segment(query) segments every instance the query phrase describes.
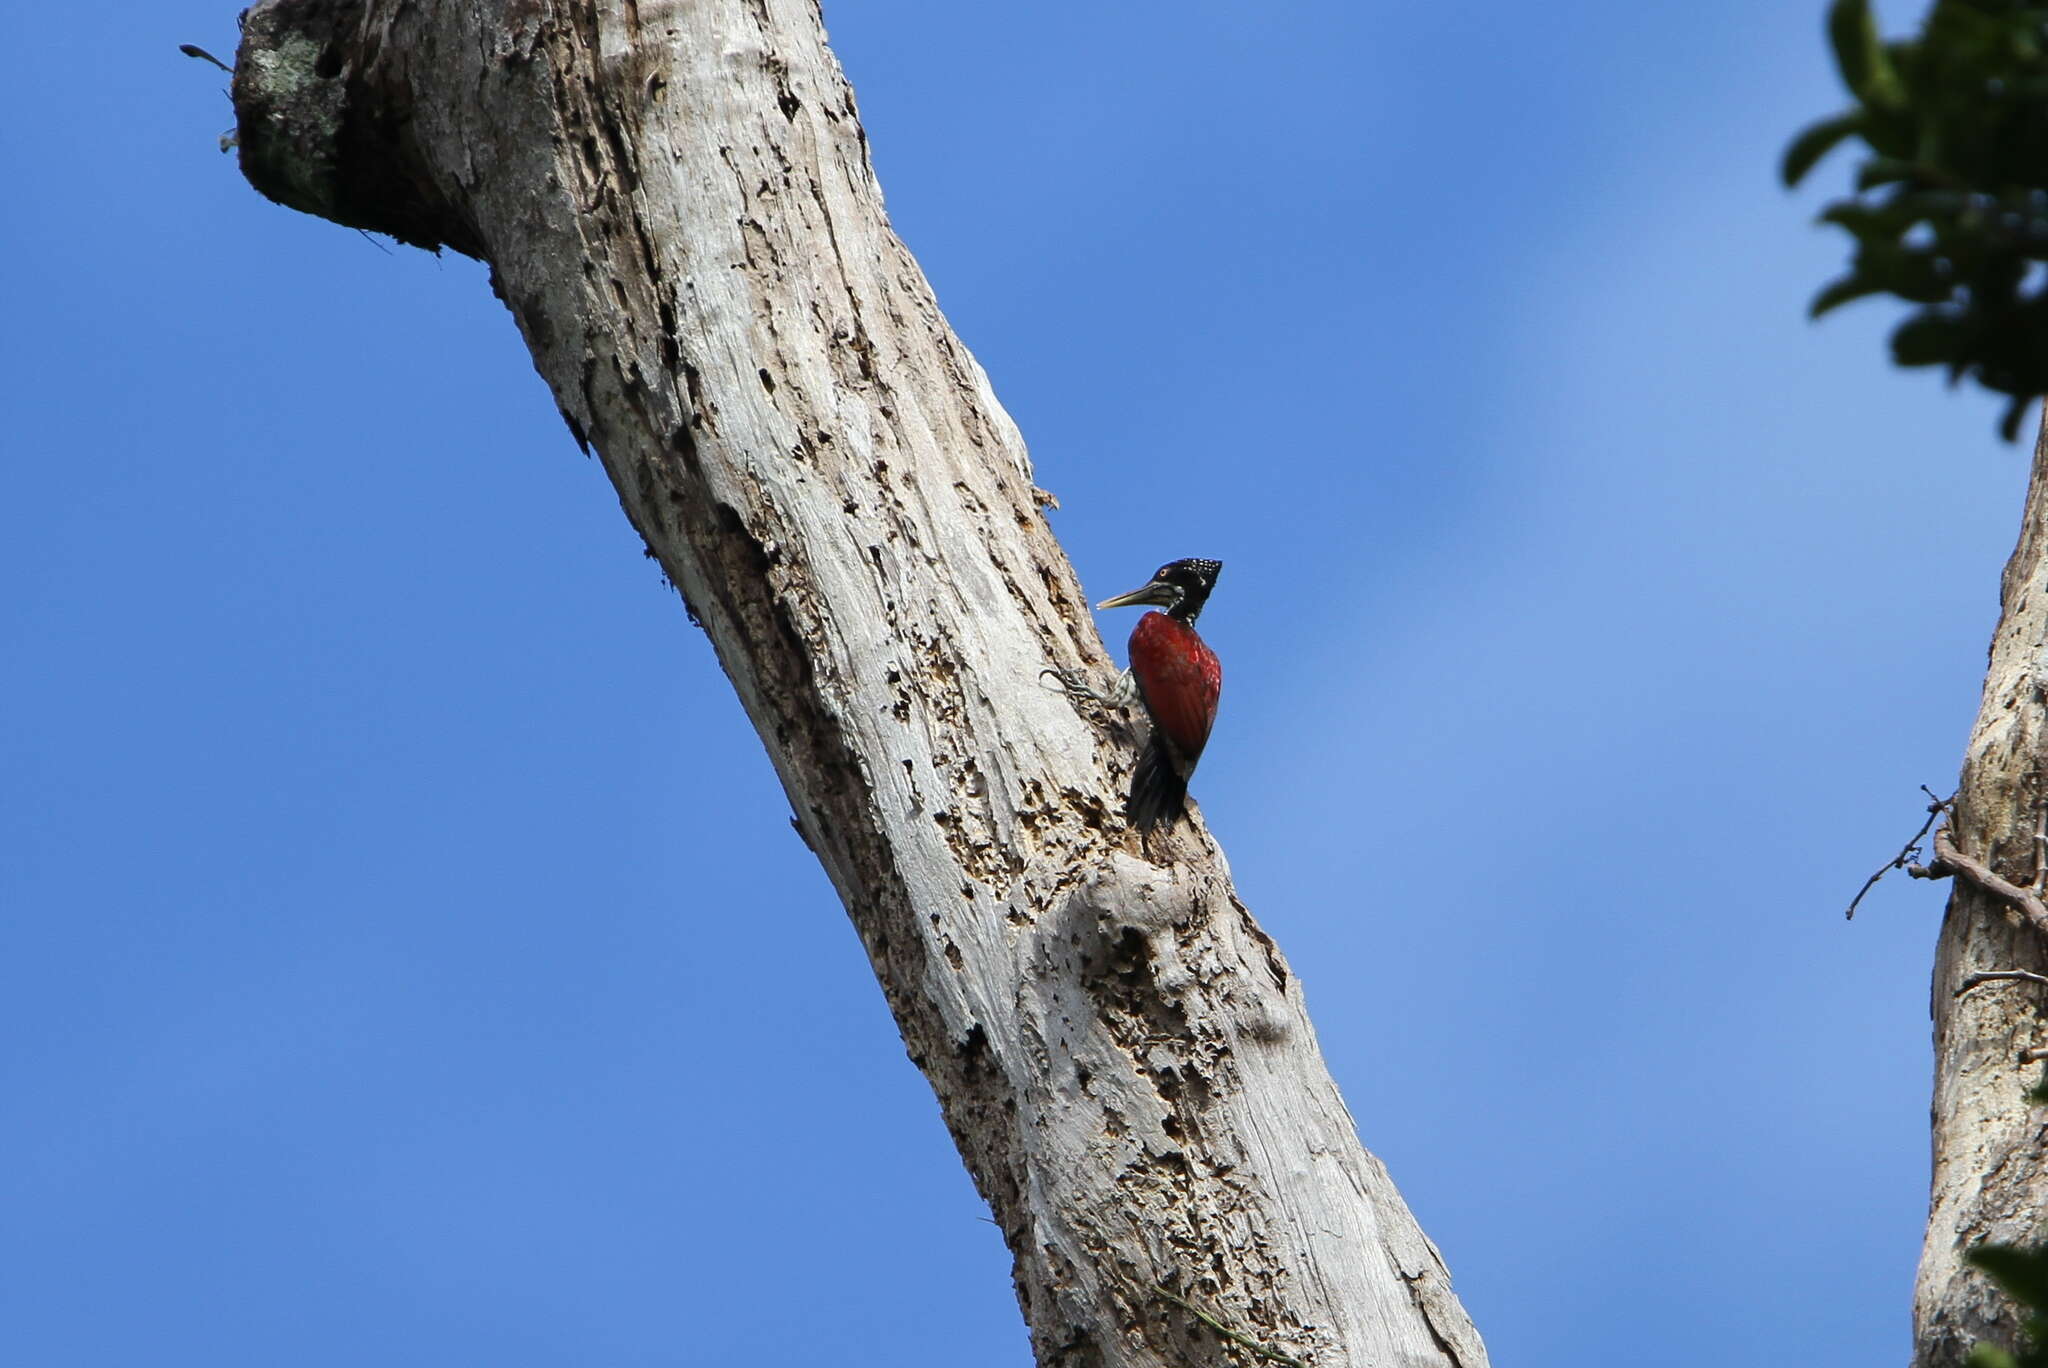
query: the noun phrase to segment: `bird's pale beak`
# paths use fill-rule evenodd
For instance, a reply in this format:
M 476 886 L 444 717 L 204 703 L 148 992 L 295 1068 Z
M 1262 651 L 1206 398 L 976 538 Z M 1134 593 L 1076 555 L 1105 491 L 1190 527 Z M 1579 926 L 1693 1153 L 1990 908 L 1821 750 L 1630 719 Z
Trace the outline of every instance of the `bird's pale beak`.
M 1132 591 L 1100 601 L 1096 606 L 1098 610 L 1125 606 L 1142 605 L 1169 607 L 1176 601 L 1179 591 L 1172 585 L 1154 581 Z

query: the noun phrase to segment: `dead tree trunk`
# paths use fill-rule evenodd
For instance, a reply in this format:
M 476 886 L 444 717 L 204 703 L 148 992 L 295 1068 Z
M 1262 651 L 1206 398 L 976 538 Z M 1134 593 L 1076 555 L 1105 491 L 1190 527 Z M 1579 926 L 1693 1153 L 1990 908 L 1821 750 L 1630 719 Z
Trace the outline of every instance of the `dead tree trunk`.
M 1149 1365 L 1298 1360 L 1319 1366 L 1482 1365 L 1485 1357 L 1434 1249 L 1352 1130 L 1284 961 L 1235 897 L 1222 856 L 1200 826 L 1142 847 L 1116 815 L 1131 753 L 1037 681 L 1043 666 L 1110 672 L 1073 574 L 1041 516 L 1023 444 L 887 222 L 852 97 L 809 0 L 497 0 L 266 0 L 247 13 L 234 85 L 244 172 L 263 193 L 310 214 L 485 259 L 573 433 L 597 451 L 630 517 L 710 637 L 776 765 L 804 835 L 847 904 L 905 1038 L 1015 1256 L 1015 1283 L 1043 1365 Z
M 2026 1097 L 2043 1071 L 2022 1053 L 2048 1044 L 2048 985 L 2016 977 L 1972 982 L 1972 974 L 2013 969 L 2048 975 L 2048 917 L 2030 917 L 2018 893 L 2039 895 L 2047 878 L 2042 835 L 2048 804 L 2044 741 L 2048 739 L 2048 424 L 2037 445 L 2019 542 L 2003 574 L 2001 619 L 1995 634 L 1978 718 L 1970 738 L 1946 842 L 1955 876 L 1938 945 L 1933 983 L 1936 1077 L 1932 1112 L 1934 1161 L 1930 1217 L 1915 1294 L 1916 1368 L 1955 1368 L 1979 1339 L 2011 1347 L 2019 1330 L 2011 1303 L 1963 1257 L 1980 1242 L 2031 1244 L 2047 1236 L 2048 1167 L 2043 1164 L 2048 1111 Z M 1999 878 L 2013 886 L 2003 895 L 1990 886 Z

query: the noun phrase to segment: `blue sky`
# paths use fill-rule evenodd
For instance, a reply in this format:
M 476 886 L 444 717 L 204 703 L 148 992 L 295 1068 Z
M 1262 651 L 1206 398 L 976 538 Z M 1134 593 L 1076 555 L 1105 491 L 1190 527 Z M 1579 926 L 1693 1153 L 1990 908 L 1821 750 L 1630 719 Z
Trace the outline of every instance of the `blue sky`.
M 842 0 L 826 16 L 858 91 L 895 221 L 1025 433 L 1083 582 L 1107 595 L 1182 554 L 1228 564 L 1203 626 L 1229 669 L 1222 717 L 1194 788 L 1252 906 L 1289 953 L 1364 1139 L 1391 1167 L 1502 1366 L 1899 1361 L 1926 1193 L 1929 968 L 1940 890 L 1888 881 L 1847 926 L 1840 908 L 1955 774 L 2016 523 L 2026 455 L 1994 440 L 1995 401 L 1883 365 L 1884 304 L 1803 321 L 1844 246 L 1808 221 L 1842 168 L 1790 199 L 1773 172 L 1789 133 L 1839 104 L 1813 4 L 1553 4 L 1536 13 L 1380 3 L 951 5 Z M 48 4 L 18 14 L 0 103 L 7 491 L 0 503 L 0 969 L 0 1359 L 47 1368 L 149 1365 L 1027 1365 L 1004 1253 L 727 683 L 570 437 L 476 264 L 389 247 L 260 201 L 217 150 L 225 80 L 175 45 L 232 50 L 234 5 L 114 0 L 91 26 Z

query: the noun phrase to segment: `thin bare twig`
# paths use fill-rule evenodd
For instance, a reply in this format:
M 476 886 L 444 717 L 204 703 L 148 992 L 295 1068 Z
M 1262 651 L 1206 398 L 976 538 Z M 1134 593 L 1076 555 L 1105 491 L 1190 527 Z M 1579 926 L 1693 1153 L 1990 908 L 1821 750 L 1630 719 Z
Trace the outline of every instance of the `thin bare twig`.
M 1981 971 L 1970 974 L 1954 992 L 1953 996 L 1960 997 L 1971 990 L 1988 982 L 2001 981 L 2022 981 L 2048 986 L 2048 975 L 2022 970 Z
M 1882 866 L 1867 879 L 1846 910 L 1845 919 L 1852 919 L 1862 900 L 1887 872 L 1899 868 L 1906 868 L 1920 855 L 1920 844 L 1942 813 L 1948 809 L 1953 799 L 1941 799 L 1923 784 L 1921 788 L 1931 801 L 1927 809 L 1928 816 L 1922 826 L 1891 861 Z
M 1264 1359 L 1283 1365 L 1287 1368 L 1309 1368 L 1303 1361 L 1255 1341 L 1229 1328 L 1214 1316 L 1191 1303 L 1162 1285 L 1154 1285 L 1154 1293 L 1185 1310 L 1224 1339 Z
M 2037 896 L 2048 890 L 2048 805 L 2038 810 L 2034 836 L 2035 872 L 2031 887 Z

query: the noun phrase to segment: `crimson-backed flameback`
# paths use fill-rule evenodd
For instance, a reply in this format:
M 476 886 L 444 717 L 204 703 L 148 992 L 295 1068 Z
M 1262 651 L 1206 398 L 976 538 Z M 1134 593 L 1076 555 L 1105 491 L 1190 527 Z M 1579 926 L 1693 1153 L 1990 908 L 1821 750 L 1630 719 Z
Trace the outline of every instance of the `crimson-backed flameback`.
M 1140 619 L 1129 640 L 1130 665 L 1112 696 L 1104 697 L 1062 676 L 1068 690 L 1113 706 L 1124 706 L 1135 694 L 1151 721 L 1151 732 L 1137 764 L 1125 810 L 1126 819 L 1141 831 L 1175 823 L 1184 814 L 1187 783 L 1207 742 L 1217 712 L 1222 676 L 1220 661 L 1193 628 L 1223 566 L 1216 560 L 1184 559 L 1162 566 L 1142 588 L 1101 601 L 1098 609 L 1147 604 L 1165 610 L 1147 613 Z

